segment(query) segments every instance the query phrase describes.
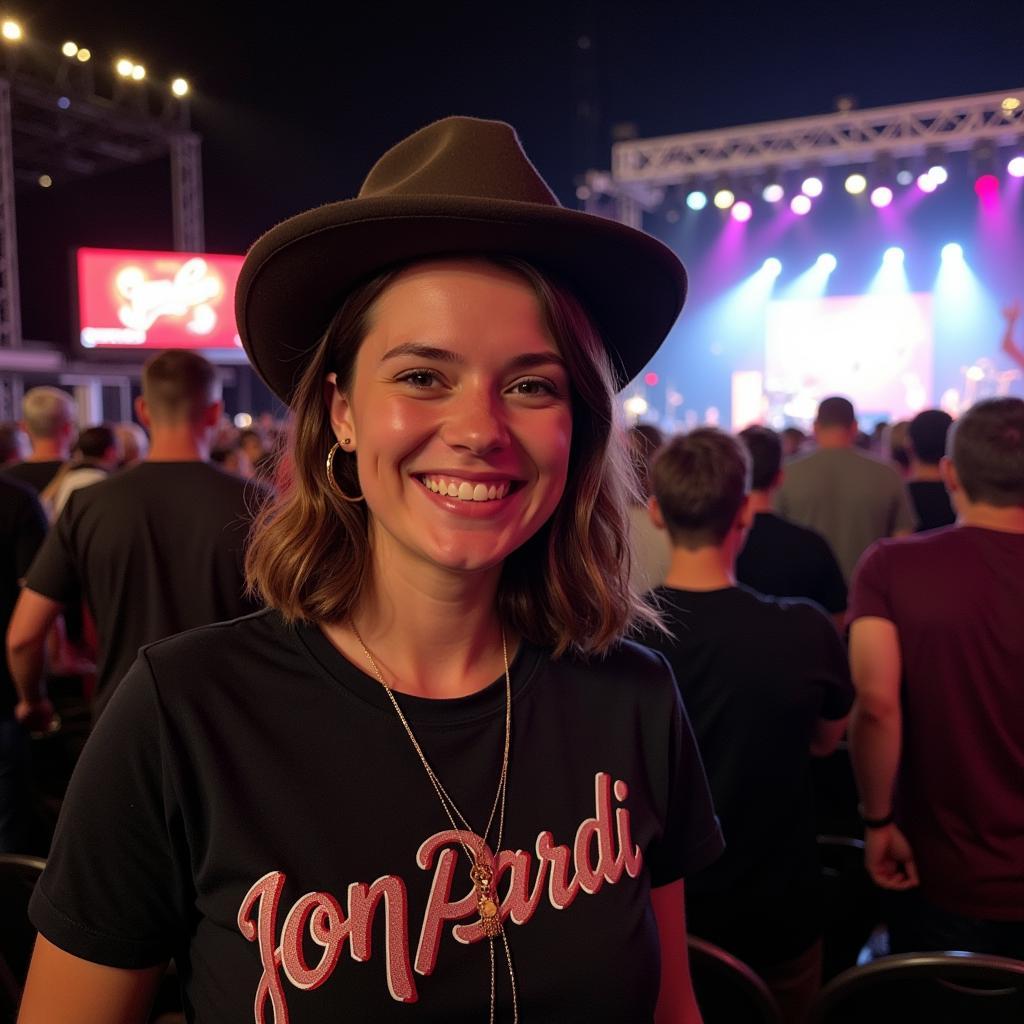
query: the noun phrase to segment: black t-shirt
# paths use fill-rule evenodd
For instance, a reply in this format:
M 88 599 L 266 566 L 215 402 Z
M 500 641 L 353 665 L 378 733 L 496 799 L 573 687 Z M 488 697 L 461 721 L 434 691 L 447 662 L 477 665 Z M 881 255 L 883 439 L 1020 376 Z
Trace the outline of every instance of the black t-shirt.
M 687 881 L 687 912 L 692 931 L 759 965 L 785 960 L 807 948 L 819 933 L 820 919 L 816 896 L 818 876 L 812 802 L 809 785 L 810 743 L 818 719 L 844 718 L 854 699 L 843 644 L 834 626 L 821 609 L 805 601 L 771 599 L 738 586 L 702 593 L 665 587 L 655 591 L 672 638 L 652 636 L 648 641 L 666 655 L 675 673 L 705 766 L 727 846 L 722 858 Z
M 833 614 L 844 612 L 847 605 L 847 589 L 841 569 L 829 544 L 821 534 L 770 512 L 759 512 L 755 517 L 735 566 L 736 577 L 739 582 L 760 593 L 778 597 L 799 597 L 811 599 Z
M 909 493 L 917 515 L 918 523 L 916 533 L 951 525 L 956 522 L 956 515 L 949 498 L 945 485 L 940 481 L 916 481 L 908 483 Z
M 37 494 L 42 492 L 53 479 L 58 471 L 64 463 L 60 460 L 48 460 L 50 461 L 21 462 L 5 468 L 0 475 L 5 475 L 28 485 L 34 489 Z
M 287 627 L 276 612 L 267 611 L 147 646 L 99 721 L 73 777 L 47 867 L 32 899 L 31 920 L 51 942 L 86 960 L 135 969 L 176 956 L 190 1022 L 238 1022 L 255 1021 L 473 1022 L 485 1019 L 488 1002 L 488 946 L 452 927 L 475 920 L 466 857 L 381 684 L 348 662 L 315 627 Z M 702 768 L 671 672 L 660 655 L 627 642 L 599 661 L 558 660 L 524 643 L 512 664 L 513 712 L 505 826 L 496 877 L 517 977 L 521 1019 L 536 1024 L 651 1021 L 659 984 L 658 938 L 648 892 L 703 867 L 721 851 L 721 838 Z M 504 735 L 504 678 L 474 695 L 447 701 L 396 696 L 439 779 L 468 821 L 481 831 L 495 796 Z M 510 1020 L 509 989 L 498 943 L 498 1006 Z M 260 984 L 266 963 L 274 997 L 288 1008 L 274 1014 Z
M 20 590 L 20 580 L 24 578 L 34 557 L 46 534 L 47 526 L 46 518 L 35 492 L 28 486 L 14 480 L 4 479 L 0 474 L 0 638 L 5 636 Z M 0 719 L 10 715 L 17 699 L 6 656 L 0 656 Z
M 93 712 L 98 715 L 143 645 L 187 629 L 249 613 L 256 607 L 244 595 L 243 553 L 253 493 L 243 481 L 203 462 L 146 462 L 72 494 L 30 570 L 25 586 L 52 600 L 71 605 L 85 599 L 94 618 L 98 636 L 97 694 Z

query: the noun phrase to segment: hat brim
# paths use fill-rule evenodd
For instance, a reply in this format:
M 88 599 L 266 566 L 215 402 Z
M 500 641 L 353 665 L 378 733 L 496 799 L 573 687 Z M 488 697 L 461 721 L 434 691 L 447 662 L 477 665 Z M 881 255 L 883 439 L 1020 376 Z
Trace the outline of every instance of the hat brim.
M 250 250 L 241 271 L 236 292 L 236 314 L 241 341 L 252 366 L 274 393 L 288 404 L 307 360 L 349 291 L 360 282 L 390 267 L 424 258 L 471 254 L 519 257 L 554 276 L 577 296 L 601 333 L 621 386 L 636 376 L 656 352 L 683 308 L 687 286 L 686 272 L 673 252 L 653 237 L 615 221 L 559 207 L 531 203 L 436 196 L 387 196 L 343 201 L 305 212 L 271 229 Z

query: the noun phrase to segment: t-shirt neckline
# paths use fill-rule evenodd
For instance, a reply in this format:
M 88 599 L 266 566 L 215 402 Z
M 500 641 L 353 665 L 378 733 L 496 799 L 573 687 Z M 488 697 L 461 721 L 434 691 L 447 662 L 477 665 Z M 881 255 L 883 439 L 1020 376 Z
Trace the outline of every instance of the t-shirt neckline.
M 424 698 L 393 691 L 398 704 L 410 722 L 432 723 L 450 726 L 474 722 L 505 713 L 505 679 L 503 674 L 479 691 L 464 697 L 442 699 Z M 307 654 L 326 675 L 358 700 L 394 715 L 394 709 L 378 679 L 351 662 L 335 647 L 315 623 L 298 623 L 295 628 L 297 639 Z M 513 703 L 520 698 L 534 679 L 543 657 L 543 651 L 523 639 L 509 666 Z

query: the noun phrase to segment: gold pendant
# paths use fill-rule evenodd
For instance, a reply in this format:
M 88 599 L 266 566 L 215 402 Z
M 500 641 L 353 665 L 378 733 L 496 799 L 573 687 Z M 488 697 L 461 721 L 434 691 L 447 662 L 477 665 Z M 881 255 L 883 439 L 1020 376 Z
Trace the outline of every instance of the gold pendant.
M 486 937 L 495 937 L 501 932 L 501 926 L 498 906 L 491 894 L 491 887 L 493 876 L 490 866 L 475 860 L 469 873 L 476 893 L 479 917 L 479 923 Z
M 486 897 L 479 899 L 478 908 L 480 916 L 480 924 L 486 937 L 495 937 L 500 933 L 501 929 L 500 919 L 497 906 L 493 899 Z

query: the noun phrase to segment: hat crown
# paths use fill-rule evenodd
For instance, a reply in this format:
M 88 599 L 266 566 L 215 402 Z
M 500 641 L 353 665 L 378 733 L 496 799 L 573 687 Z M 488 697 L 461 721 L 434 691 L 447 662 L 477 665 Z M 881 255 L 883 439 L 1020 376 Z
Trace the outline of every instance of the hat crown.
M 391 196 L 442 196 L 509 200 L 559 207 L 560 203 L 525 153 L 514 129 L 505 122 L 453 116 L 434 122 L 399 142 L 382 156 L 368 174 L 359 193 L 359 198 Z

